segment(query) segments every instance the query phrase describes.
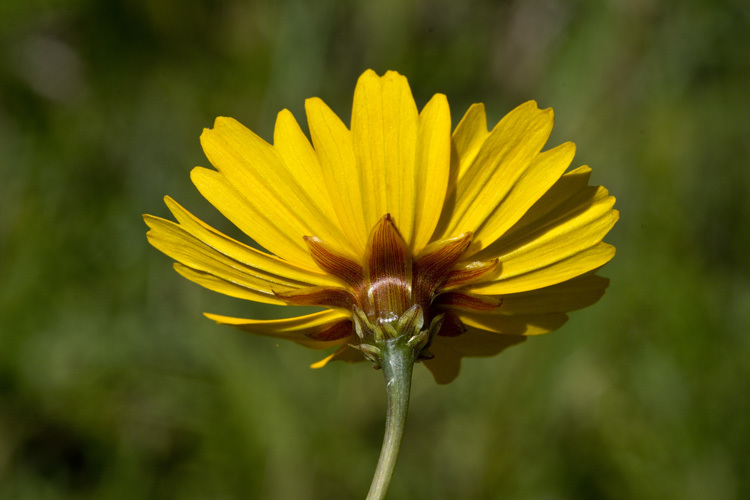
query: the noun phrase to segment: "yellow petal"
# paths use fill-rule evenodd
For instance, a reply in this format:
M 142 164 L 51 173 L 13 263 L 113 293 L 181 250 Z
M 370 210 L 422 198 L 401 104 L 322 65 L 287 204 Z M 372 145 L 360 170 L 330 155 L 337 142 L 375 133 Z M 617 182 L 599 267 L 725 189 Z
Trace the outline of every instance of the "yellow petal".
M 406 78 L 391 70 L 381 78 L 371 69 L 360 76 L 355 90 L 351 124 L 351 131 L 359 178 L 366 228 L 371 228 L 386 214 L 390 213 L 405 241 L 411 244 L 414 228 L 415 172 L 418 120 L 418 112 Z
M 365 361 L 365 359 L 361 352 L 347 345 L 345 345 L 340 347 L 332 354 L 310 365 L 311 368 L 316 369 L 322 368 L 332 361 L 342 361 L 350 363 Z
M 189 212 L 170 197 L 165 197 L 165 202 L 182 229 L 194 238 L 186 238 L 182 235 L 178 235 L 179 244 L 188 246 L 203 245 L 214 249 L 225 256 L 253 269 L 271 276 L 270 281 L 277 282 L 284 280 L 288 282 L 297 283 L 300 287 L 313 286 L 334 286 L 339 283 L 335 278 L 320 272 L 297 266 L 248 246 L 225 235 L 204 223 Z
M 404 236 L 414 254 L 424 248 L 430 240 L 441 215 L 449 178 L 451 151 L 451 120 L 449 107 L 446 97 L 438 93 L 427 104 L 419 115 L 414 197 L 413 204 L 414 233 L 411 239 Z
M 233 326 L 243 331 L 259 335 L 290 340 L 313 349 L 323 349 L 352 342 L 351 336 L 339 338 L 335 340 L 320 340 L 316 338 L 323 332 L 342 321 L 348 321 L 351 315 L 345 311 L 328 310 L 308 315 L 278 320 L 254 320 L 230 317 L 207 313 L 204 313 L 206 317 L 215 321 L 220 324 Z
M 568 318 L 565 312 L 588 306 L 597 301 L 601 296 L 608 283 L 608 279 L 589 274 L 561 284 L 537 291 L 505 296 L 500 307 L 491 311 L 482 311 L 454 310 L 464 325 L 485 331 L 514 336 L 523 335 L 536 335 L 554 331 L 564 324 Z M 448 338 L 437 337 L 444 342 L 451 342 Z M 470 336 L 466 338 L 487 338 L 480 336 Z M 478 349 L 479 344 L 472 344 Z
M 297 166 L 288 166 L 276 149 L 234 119 L 219 117 L 216 121 L 213 129 L 206 129 L 201 137 L 203 148 L 210 161 L 220 172 L 223 179 L 213 176 L 214 183 L 210 182 L 211 177 L 207 175 L 194 175 L 194 181 L 206 198 L 230 219 L 238 218 L 245 224 L 241 229 L 273 253 L 288 260 L 306 263 L 312 262 L 302 238 L 306 235 L 324 234 L 329 238 L 333 236 L 339 237 L 341 233 L 326 215 L 326 209 L 330 213 L 330 207 L 320 207 L 314 197 L 315 190 L 308 190 L 304 171 Z M 282 125 L 280 135 L 285 147 L 300 150 L 298 140 L 290 146 L 283 139 L 290 138 L 289 128 Z M 252 223 L 244 223 L 246 217 L 237 216 L 237 212 L 249 212 Z M 230 191 L 231 197 L 223 197 L 219 193 Z M 316 165 L 312 164 L 308 167 L 315 171 Z
M 226 281 L 266 294 L 272 294 L 272 289 L 286 290 L 300 287 L 300 283 L 286 279 L 280 276 L 264 272 L 241 263 L 202 243 L 176 224 L 166 220 L 150 216 L 144 216 L 145 220 L 151 229 L 147 235 L 150 243 L 159 250 L 186 266 L 198 271 L 209 274 Z M 272 303 L 278 302 L 273 298 Z
M 541 267 L 533 267 L 527 272 L 512 276 L 480 285 L 476 285 L 470 288 L 471 292 L 479 294 L 503 295 L 533 290 L 557 284 L 599 268 L 611 260 L 615 253 L 614 246 L 601 242 L 593 246 L 561 260 L 552 259 L 552 262 Z
M 526 338 L 520 335 L 502 335 L 471 329 L 456 337 L 448 337 L 436 336 L 429 349 L 434 355 L 433 359 L 422 361 L 432 373 L 438 384 L 446 384 L 455 379 L 459 372 L 462 357 L 478 357 L 493 356 L 513 345 L 523 342 Z
M 278 115 L 274 135 L 274 147 L 288 170 L 301 191 L 305 193 L 305 200 L 309 203 L 310 217 L 306 220 L 310 233 L 306 236 L 313 236 L 335 244 L 350 255 L 354 254 L 340 225 L 324 180 L 319 160 L 312 146 L 292 114 L 287 110 L 283 110 Z
M 197 167 L 191 171 L 191 179 L 202 195 L 230 221 L 241 230 L 270 252 L 286 260 L 314 269 L 314 264 L 297 240 L 304 244 L 303 236 L 286 232 L 283 224 L 261 208 L 258 202 L 262 198 L 258 197 L 254 203 L 249 202 L 245 195 L 241 192 L 222 174 L 213 170 Z M 265 199 L 260 205 L 269 201 Z
M 472 327 L 504 335 L 537 335 L 551 332 L 562 326 L 569 317 L 563 313 L 529 314 L 514 315 L 494 314 L 479 312 L 457 311 L 458 318 L 468 327 Z
M 540 199 L 559 178 L 567 168 L 572 160 L 575 152 L 575 145 L 571 143 L 565 143 L 551 150 L 539 154 L 522 173 L 499 204 L 479 227 L 474 234 L 474 241 L 481 246 L 486 246 L 500 237 L 522 217 L 536 201 Z
M 372 193 L 364 193 L 361 184 L 350 132 L 334 112 L 319 98 L 306 99 L 305 105 L 311 137 L 320 162 L 324 180 L 334 209 L 338 215 L 339 222 L 355 254 L 359 256 L 363 254 L 371 227 L 365 223 L 364 198 L 372 196 Z
M 592 274 L 588 274 L 555 285 L 527 292 L 506 295 L 502 296 L 502 303 L 495 313 L 515 315 L 516 314 L 541 314 L 573 311 L 587 307 L 595 303 L 601 298 L 609 284 L 609 279 Z
M 309 368 L 316 369 L 317 369 L 325 367 L 334 357 L 336 353 L 340 351 L 345 348 L 338 348 L 337 351 L 316 362 L 311 364 Z
M 473 257 L 475 259 L 489 259 L 501 254 L 508 253 L 530 239 L 545 232 L 550 228 L 556 225 L 563 224 L 585 213 L 594 206 L 601 207 L 614 204 L 614 198 L 610 198 L 607 190 L 600 186 L 589 186 L 588 181 L 591 171 L 590 167 L 582 166 L 564 175 L 525 213 L 523 217 L 500 237 Z
M 551 198 L 544 197 L 508 232 L 479 254 L 485 258 L 491 255 L 500 259 L 500 272 L 489 284 L 472 286 L 472 291 L 483 294 L 504 294 L 525 291 L 555 284 L 600 267 L 614 256 L 614 247 L 599 243 L 618 219 L 620 214 L 612 208 L 615 200 L 602 188 L 595 190 L 582 190 L 563 202 L 565 210 L 552 210 L 545 205 Z
M 449 203 L 453 203 L 453 210 L 445 210 L 436 232 L 436 239 L 443 238 L 469 231 L 475 232 L 509 192 L 519 177 L 524 173 L 541 149 L 551 132 L 553 121 L 552 109 L 539 110 L 535 102 L 531 101 L 516 108 L 501 120 L 481 145 L 475 158 L 461 179 L 455 183 L 453 192 L 448 192 Z
M 278 298 L 270 291 L 266 291 L 224 279 L 203 271 L 196 270 L 177 262 L 173 266 L 176 271 L 184 277 L 193 282 L 207 289 L 226 295 L 244 300 L 248 300 L 270 304 L 283 305 L 287 304 Z
M 486 123 L 486 116 L 484 104 L 478 103 L 472 105 L 467 111 L 462 119 L 457 126 L 452 136 L 452 141 L 455 148 L 455 155 L 451 160 L 451 182 L 455 184 L 461 181 L 466 171 L 473 162 L 477 155 L 483 143 L 489 135 Z

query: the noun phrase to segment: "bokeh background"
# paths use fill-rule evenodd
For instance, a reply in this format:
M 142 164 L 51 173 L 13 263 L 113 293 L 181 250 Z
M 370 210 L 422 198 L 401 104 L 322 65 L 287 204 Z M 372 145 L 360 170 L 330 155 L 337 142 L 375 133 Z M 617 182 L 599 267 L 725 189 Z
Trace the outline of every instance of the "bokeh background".
M 232 234 L 238 234 L 192 188 L 188 171 L 195 165 L 208 166 L 197 137 L 219 115 L 234 116 L 270 141 L 276 112 L 287 107 L 304 123 L 303 99 L 319 95 L 348 122 L 355 79 L 366 68 L 407 74 L 420 107 L 437 91 L 448 94 L 455 122 L 472 102 L 485 101 L 491 125 L 516 105 L 531 98 L 556 110 L 557 123 L 550 145 L 573 139 L 579 147 L 574 165 L 591 164 L 594 183 L 607 186 L 617 198 L 622 219 L 606 239 L 618 247 L 618 255 L 601 273 L 612 278 L 611 288 L 598 305 L 575 314 L 562 330 L 508 350 L 499 357 L 465 360 L 461 376 L 449 386 L 437 386 L 423 367 L 416 368 L 410 420 L 390 499 L 750 499 L 750 176 L 750 5 L 743 1 L 576 0 L 417 0 L 353 1 L 3 0 L 0 4 L 0 499 L 348 499 L 365 497 L 382 438 L 384 403 L 382 375 L 365 365 L 334 364 L 317 372 L 307 368 L 321 353 L 220 327 L 201 316 L 203 311 L 250 317 L 279 317 L 289 310 L 254 305 L 205 291 L 174 273 L 169 259 L 147 245 L 141 213 L 168 215 L 161 198 L 169 193 L 202 218 Z

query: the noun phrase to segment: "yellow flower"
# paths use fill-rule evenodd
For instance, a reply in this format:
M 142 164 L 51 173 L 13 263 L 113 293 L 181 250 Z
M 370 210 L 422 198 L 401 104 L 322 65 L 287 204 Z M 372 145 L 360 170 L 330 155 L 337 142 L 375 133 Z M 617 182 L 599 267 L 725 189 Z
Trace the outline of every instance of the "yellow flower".
M 271 145 L 231 118 L 220 118 L 200 136 L 204 151 L 216 170 L 196 167 L 191 178 L 204 197 L 235 225 L 268 251 L 259 251 L 206 225 L 167 196 L 166 203 L 178 222 L 145 215 L 151 244 L 177 261 L 175 269 L 190 280 L 223 294 L 268 304 L 324 306 L 324 311 L 295 318 L 264 321 L 206 314 L 210 319 L 253 333 L 288 339 L 313 349 L 338 348 L 312 367 L 321 367 L 331 360 L 359 361 L 366 358 L 368 337 L 388 336 L 409 320 L 430 326 L 419 355 L 440 384 L 450 382 L 458 373 L 462 356 L 491 356 L 531 335 L 554 331 L 568 319 L 566 313 L 595 303 L 602 295 L 609 281 L 593 273 L 613 257 L 615 248 L 601 241 L 619 217 L 605 188 L 588 186 L 590 168 L 583 166 L 565 173 L 573 158 L 576 147 L 570 142 L 542 152 L 553 125 L 552 109 L 540 110 L 533 100 L 518 106 L 488 132 L 483 104 L 472 105 L 452 133 L 447 97 L 437 93 L 419 113 L 405 77 L 391 71 L 381 77 L 367 70 L 356 84 L 350 129 L 317 97 L 305 101 L 312 145 L 288 109 L 279 112 Z

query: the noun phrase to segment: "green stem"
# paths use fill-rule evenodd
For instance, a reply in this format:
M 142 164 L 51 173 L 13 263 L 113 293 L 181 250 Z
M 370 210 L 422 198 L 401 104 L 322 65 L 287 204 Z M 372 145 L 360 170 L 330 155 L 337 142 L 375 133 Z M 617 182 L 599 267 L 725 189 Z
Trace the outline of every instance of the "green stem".
M 368 495 L 366 500 L 384 500 L 389 484 L 395 468 L 403 436 L 408 409 L 412 372 L 416 356 L 413 348 L 407 344 L 404 338 L 387 339 L 377 343 L 380 353 L 379 359 L 386 382 L 387 406 L 385 434 L 378 463 Z

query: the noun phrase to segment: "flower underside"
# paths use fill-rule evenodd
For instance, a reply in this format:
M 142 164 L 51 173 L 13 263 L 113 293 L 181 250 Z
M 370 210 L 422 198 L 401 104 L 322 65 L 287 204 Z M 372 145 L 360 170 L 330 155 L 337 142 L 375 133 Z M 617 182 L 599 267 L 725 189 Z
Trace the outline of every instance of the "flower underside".
M 550 332 L 564 324 L 570 312 L 596 303 L 609 283 L 595 272 L 613 257 L 616 249 L 602 240 L 619 218 L 606 188 L 588 185 L 591 170 L 586 165 L 567 171 L 575 154 L 575 144 L 568 142 L 543 151 L 553 127 L 554 113 L 530 101 L 518 106 L 489 130 L 483 105 L 472 105 L 454 129 L 446 96 L 437 93 L 418 111 L 406 78 L 392 71 L 380 77 L 369 69 L 360 78 L 355 89 L 351 123 L 348 127 L 322 100 L 313 97 L 305 102 L 309 138 L 289 110 L 279 112 L 271 144 L 231 118 L 220 117 L 201 136 L 202 147 L 215 170 L 196 166 L 190 177 L 202 195 L 230 221 L 265 250 L 257 250 L 208 226 L 169 197 L 165 200 L 176 221 L 146 215 L 149 242 L 176 261 L 174 269 L 187 278 L 211 290 L 245 300 L 274 305 L 315 305 L 325 309 L 316 313 L 276 320 L 248 319 L 206 314 L 209 318 L 251 333 L 286 339 L 313 349 L 336 349 L 333 353 L 311 366 L 319 368 L 334 360 L 353 362 L 369 358 L 367 346 L 409 331 L 415 338 L 426 332 L 415 351 L 440 384 L 456 378 L 463 357 L 492 356 L 530 336 Z
M 368 69 L 357 82 L 349 127 L 318 97 L 305 101 L 309 138 L 288 110 L 278 113 L 272 145 L 233 119 L 221 117 L 200 136 L 204 151 L 216 170 L 196 167 L 190 177 L 203 196 L 263 249 L 258 249 L 231 238 L 202 222 L 169 197 L 164 199 L 177 222 L 146 215 L 149 243 L 174 259 L 177 272 L 206 288 L 237 298 L 273 305 L 319 306 L 325 310 L 301 316 L 271 320 L 243 319 L 204 313 L 213 320 L 251 333 L 286 339 L 313 349 L 336 348 L 333 353 L 311 366 L 318 369 L 333 360 L 352 362 L 370 359 L 386 380 L 387 408 L 385 440 L 367 500 L 383 500 L 393 471 L 405 424 L 413 365 L 421 359 L 440 385 L 457 377 L 463 357 L 493 356 L 533 335 L 551 332 L 567 322 L 567 313 L 596 303 L 609 283 L 595 272 L 615 255 L 615 248 L 601 241 L 619 217 L 607 189 L 588 185 L 590 169 L 584 165 L 566 173 L 576 151 L 570 142 L 543 151 L 553 127 L 554 113 L 530 101 L 515 108 L 489 131 L 483 104 L 472 104 L 454 130 L 446 96 L 436 93 L 419 111 L 405 77 L 389 70 L 383 77 Z
M 416 256 L 412 256 L 408 246 L 396 227 L 390 214 L 385 214 L 371 231 L 362 263 L 356 262 L 334 250 L 331 245 L 316 237 L 305 237 L 313 259 L 322 270 L 338 278 L 344 286 L 336 287 L 311 287 L 276 293 L 279 298 L 291 304 L 320 306 L 343 309 L 352 313 L 352 320 L 343 320 L 311 336 L 318 340 L 336 340 L 351 336 L 354 331 L 361 342 L 397 336 L 402 329 L 397 327 L 399 322 L 419 314 L 419 324 L 430 325 L 431 335 L 452 336 L 460 335 L 465 329 L 459 318 L 450 311 L 451 307 L 480 311 L 490 311 L 500 306 L 502 300 L 492 296 L 481 296 L 462 291 L 462 287 L 482 281 L 495 272 L 499 264 L 498 260 L 462 262 L 461 258 L 471 243 L 471 233 L 433 242 Z M 431 359 L 428 341 L 421 352 L 421 359 Z

